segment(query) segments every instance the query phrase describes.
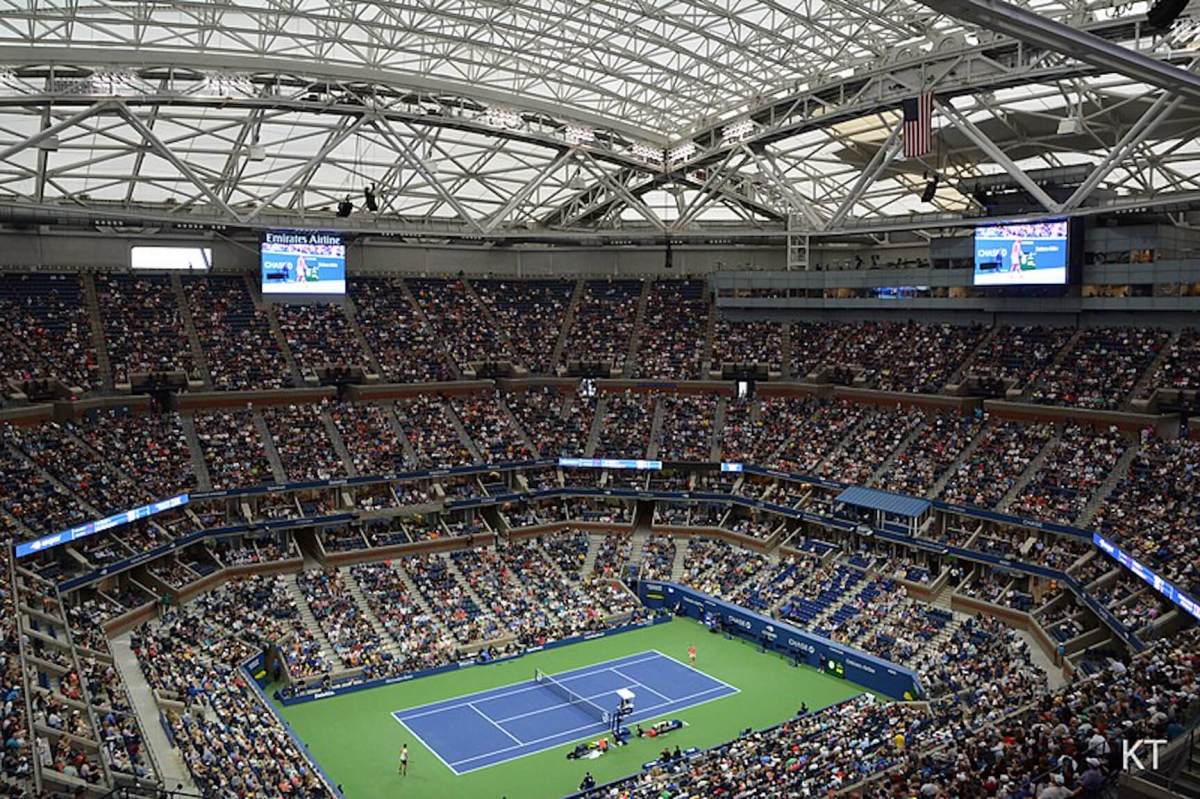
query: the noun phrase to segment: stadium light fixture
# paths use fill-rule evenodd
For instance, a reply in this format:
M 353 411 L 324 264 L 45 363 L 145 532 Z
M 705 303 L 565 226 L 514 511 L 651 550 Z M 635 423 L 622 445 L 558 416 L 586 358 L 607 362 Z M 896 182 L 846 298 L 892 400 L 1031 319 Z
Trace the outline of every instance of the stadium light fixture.
M 589 128 L 573 125 L 568 125 L 565 132 L 565 137 L 567 141 L 573 144 L 579 144 L 595 141 L 595 131 Z

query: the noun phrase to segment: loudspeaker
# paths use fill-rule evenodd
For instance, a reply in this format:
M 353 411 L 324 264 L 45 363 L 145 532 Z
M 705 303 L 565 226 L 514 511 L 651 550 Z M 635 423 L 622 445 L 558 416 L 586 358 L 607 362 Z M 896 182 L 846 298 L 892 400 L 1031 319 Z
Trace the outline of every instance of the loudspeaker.
M 1151 29 L 1162 31 L 1169 29 L 1188 5 L 1189 0 L 1157 0 L 1147 13 L 1147 23 Z
M 921 201 L 927 203 L 932 201 L 935 197 L 939 181 L 939 176 L 935 173 L 931 179 L 927 183 L 921 196 Z

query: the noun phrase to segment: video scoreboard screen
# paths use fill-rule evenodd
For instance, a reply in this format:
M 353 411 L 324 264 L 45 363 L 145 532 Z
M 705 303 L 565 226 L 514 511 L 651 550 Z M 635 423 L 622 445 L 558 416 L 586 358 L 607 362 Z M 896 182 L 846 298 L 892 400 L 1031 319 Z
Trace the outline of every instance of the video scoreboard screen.
M 345 240 L 340 234 L 311 231 L 278 230 L 263 232 L 260 244 L 261 288 L 264 295 L 296 294 L 313 295 L 344 295 L 346 291 Z
M 974 262 L 973 285 L 981 286 L 1066 285 L 1068 278 L 1068 221 L 1064 219 L 1029 223 L 979 226 L 974 230 Z

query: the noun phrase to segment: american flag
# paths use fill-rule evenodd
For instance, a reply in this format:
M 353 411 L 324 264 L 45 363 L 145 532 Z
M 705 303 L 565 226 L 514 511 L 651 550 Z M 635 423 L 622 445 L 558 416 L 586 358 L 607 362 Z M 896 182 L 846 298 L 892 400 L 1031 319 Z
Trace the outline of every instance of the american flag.
M 905 157 L 916 157 L 928 154 L 932 148 L 932 127 L 933 93 L 927 92 L 916 97 L 904 100 L 902 104 L 903 118 L 903 144 Z

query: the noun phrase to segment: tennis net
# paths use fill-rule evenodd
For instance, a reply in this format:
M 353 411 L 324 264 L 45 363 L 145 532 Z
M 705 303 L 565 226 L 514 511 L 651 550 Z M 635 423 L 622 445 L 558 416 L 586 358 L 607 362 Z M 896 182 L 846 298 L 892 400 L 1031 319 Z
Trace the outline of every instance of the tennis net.
M 597 704 L 568 688 L 564 685 L 539 669 L 535 669 L 535 682 L 550 690 L 573 706 L 577 707 L 603 723 L 607 724 L 611 716 Z

